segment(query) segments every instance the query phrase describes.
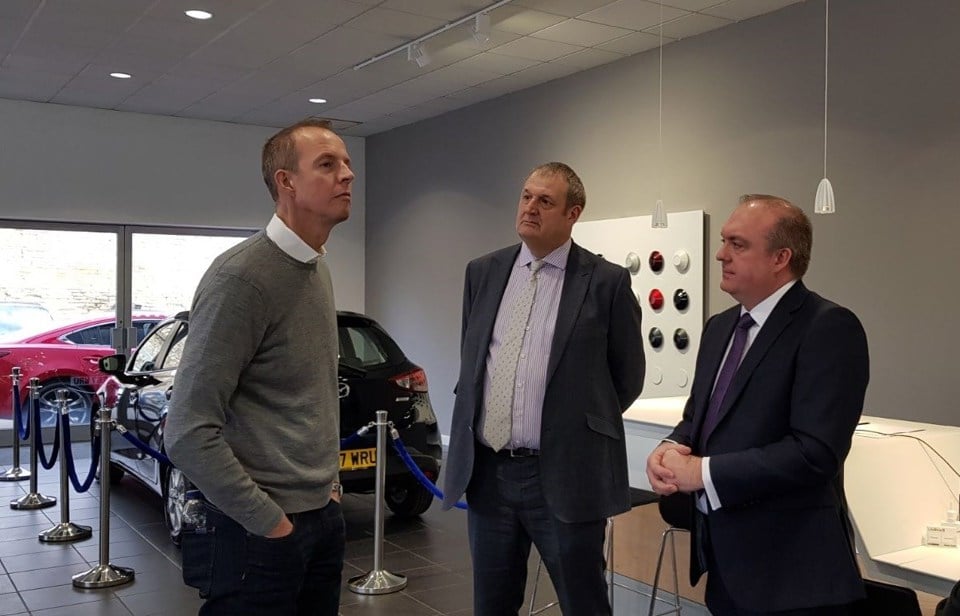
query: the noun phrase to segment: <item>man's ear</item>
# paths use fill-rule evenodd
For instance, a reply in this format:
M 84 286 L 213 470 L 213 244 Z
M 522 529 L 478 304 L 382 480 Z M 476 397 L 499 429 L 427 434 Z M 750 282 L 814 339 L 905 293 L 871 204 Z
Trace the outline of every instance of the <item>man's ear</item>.
M 576 223 L 582 213 L 583 209 L 582 205 L 577 205 L 570 207 L 566 214 L 571 223 Z
M 274 181 L 278 191 L 281 190 L 294 191 L 291 180 L 291 175 L 286 169 L 277 169 L 274 174 Z
M 789 248 L 781 248 L 776 251 L 775 266 L 778 271 L 790 267 L 790 263 L 792 259 L 792 250 Z

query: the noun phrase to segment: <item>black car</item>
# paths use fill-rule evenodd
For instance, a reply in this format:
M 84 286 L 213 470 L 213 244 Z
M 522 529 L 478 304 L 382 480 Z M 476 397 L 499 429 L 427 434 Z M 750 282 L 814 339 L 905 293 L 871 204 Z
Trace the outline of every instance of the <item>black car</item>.
M 339 358 L 339 383 L 341 439 L 351 437 L 360 428 L 375 420 L 376 410 L 386 410 L 410 455 L 425 475 L 435 481 L 439 473 L 442 453 L 439 429 L 428 394 L 426 376 L 421 368 L 411 362 L 378 323 L 365 315 L 349 312 L 338 312 Z M 99 389 L 96 403 L 114 406 L 117 423 L 156 451 L 163 451 L 163 435 L 169 400 L 188 331 L 189 313 L 183 312 L 158 324 L 137 348 L 129 361 L 122 355 L 105 357 L 100 367 L 112 376 Z M 177 469 L 162 465 L 114 433 L 109 473 L 110 481 L 116 484 L 127 472 L 164 498 L 164 518 L 174 543 L 179 541 L 185 493 L 190 487 L 188 479 Z M 393 450 L 389 447 L 385 500 L 391 512 L 401 516 L 420 515 L 430 506 L 433 496 L 413 476 Z M 341 481 L 346 492 L 373 492 L 374 486 L 376 431 L 372 430 L 358 440 L 351 438 L 340 453 Z M 125 409 L 116 406 L 123 383 L 135 387 Z

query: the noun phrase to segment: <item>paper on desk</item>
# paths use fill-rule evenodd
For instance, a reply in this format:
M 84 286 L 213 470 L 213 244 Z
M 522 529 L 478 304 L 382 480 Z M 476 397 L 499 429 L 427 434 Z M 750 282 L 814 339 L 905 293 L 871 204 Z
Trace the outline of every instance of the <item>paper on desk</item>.
M 893 423 L 871 421 L 858 424 L 856 428 L 856 432 L 868 437 L 879 437 L 883 436 L 923 432 L 923 428 L 907 428 L 901 424 Z

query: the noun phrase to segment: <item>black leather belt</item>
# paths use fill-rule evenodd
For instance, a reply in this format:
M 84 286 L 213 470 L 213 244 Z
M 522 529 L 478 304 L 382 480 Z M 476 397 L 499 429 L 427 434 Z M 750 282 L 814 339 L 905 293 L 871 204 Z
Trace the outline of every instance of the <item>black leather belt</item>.
M 509 449 L 503 449 L 496 453 L 501 456 L 513 458 L 517 458 L 536 457 L 540 455 L 540 450 L 522 447 L 521 448 Z

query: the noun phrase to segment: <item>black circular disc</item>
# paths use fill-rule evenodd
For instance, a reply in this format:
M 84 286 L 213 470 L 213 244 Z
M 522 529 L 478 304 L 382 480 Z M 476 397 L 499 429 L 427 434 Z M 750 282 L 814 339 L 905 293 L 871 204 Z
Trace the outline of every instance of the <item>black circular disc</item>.
M 653 272 L 658 273 L 662 271 L 664 266 L 664 258 L 662 254 L 658 251 L 652 251 L 649 257 L 649 266 Z
M 663 343 L 663 335 L 660 329 L 656 327 L 650 329 L 648 336 L 648 339 L 651 346 L 656 349 L 661 347 Z
M 689 296 L 687 292 L 683 289 L 677 289 L 674 294 L 673 298 L 673 302 L 676 309 L 682 311 L 686 309 L 689 305 Z
M 675 329 L 674 336 L 673 335 L 675 345 L 679 350 L 683 350 L 687 348 L 689 344 L 689 337 L 686 331 L 681 328 Z

